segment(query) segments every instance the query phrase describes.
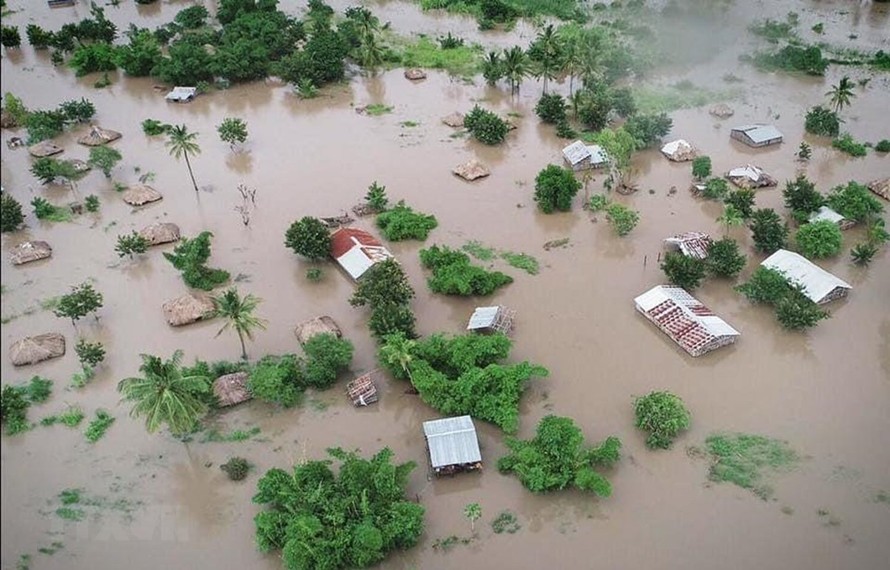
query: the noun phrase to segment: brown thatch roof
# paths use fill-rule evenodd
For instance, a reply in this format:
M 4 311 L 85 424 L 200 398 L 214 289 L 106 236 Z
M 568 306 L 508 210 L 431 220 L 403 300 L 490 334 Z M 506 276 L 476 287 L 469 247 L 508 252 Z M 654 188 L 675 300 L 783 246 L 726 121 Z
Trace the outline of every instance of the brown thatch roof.
M 12 251 L 11 258 L 11 262 L 15 265 L 19 265 L 47 258 L 52 255 L 52 248 L 46 241 L 26 241 L 15 246 Z
M 121 133 L 96 126 L 92 126 L 89 133 L 77 139 L 78 143 L 88 146 L 100 146 L 121 138 Z
M 71 159 L 64 161 L 70 165 L 77 174 L 82 174 L 88 171 L 92 168 L 88 163 L 82 160 L 78 159 Z
M 734 110 L 725 103 L 720 103 L 715 105 L 710 108 L 709 113 L 713 116 L 720 118 L 727 118 L 734 115 Z
M 341 330 L 334 320 L 330 317 L 325 315 L 313 318 L 303 322 L 297 325 L 294 332 L 300 344 L 304 344 L 315 335 L 327 333 L 333 334 L 338 338 L 342 336 Z
M 421 80 L 426 78 L 428 74 L 421 69 L 415 68 L 410 69 L 406 69 L 404 73 L 405 78 L 412 80 Z
M 868 183 L 867 187 L 872 192 L 885 200 L 890 200 L 890 177 L 886 178 L 878 179 Z
M 46 140 L 29 147 L 28 150 L 31 155 L 38 158 L 46 157 L 60 153 L 65 150 L 51 141 Z
M 139 231 L 139 235 L 146 239 L 151 246 L 174 242 L 180 240 L 180 228 L 175 223 L 169 223 L 158 222 L 145 227 Z
M 251 399 L 252 397 L 247 387 L 247 382 L 250 375 L 246 372 L 237 372 L 221 376 L 213 382 L 213 392 L 217 399 L 220 407 L 225 407 L 235 405 Z
M 122 193 L 122 199 L 128 204 L 135 206 L 140 206 L 149 203 L 161 200 L 163 196 L 156 190 L 148 185 L 138 184 L 130 187 Z
M 452 172 L 456 175 L 468 181 L 472 181 L 481 178 L 486 177 L 490 175 L 490 170 L 480 162 L 474 159 L 472 159 L 464 163 L 453 168 Z
M 12 344 L 9 353 L 13 365 L 19 366 L 37 363 L 45 360 L 63 356 L 66 350 L 64 336 L 58 333 L 47 333 L 31 337 L 27 337 Z
M 0 112 L 0 128 L 14 128 L 19 126 L 15 120 L 12 114 L 5 109 L 1 109 Z
M 464 127 L 464 122 L 465 116 L 459 112 L 455 112 L 443 118 L 442 117 L 442 122 L 448 126 L 456 128 Z
M 214 305 L 212 300 L 208 296 L 189 293 L 175 299 L 168 301 L 162 305 L 166 320 L 170 326 L 181 326 L 193 323 L 208 317 L 214 311 Z

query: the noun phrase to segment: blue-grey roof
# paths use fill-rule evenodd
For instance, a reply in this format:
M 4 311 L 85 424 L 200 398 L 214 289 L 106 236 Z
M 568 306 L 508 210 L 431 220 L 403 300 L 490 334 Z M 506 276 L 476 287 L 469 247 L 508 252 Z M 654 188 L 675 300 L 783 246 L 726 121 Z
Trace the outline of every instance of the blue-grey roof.
M 481 454 L 474 425 L 469 415 L 428 421 L 423 423 L 423 430 L 428 443 L 431 463 L 433 469 L 452 465 L 481 462 Z
M 777 139 L 782 139 L 783 137 L 782 133 L 773 125 L 759 124 L 753 124 L 733 128 L 732 131 L 740 131 L 745 133 L 753 142 L 757 143 Z
M 478 307 L 471 316 L 467 326 L 467 330 L 485 329 L 494 326 L 500 306 L 492 306 L 490 307 Z

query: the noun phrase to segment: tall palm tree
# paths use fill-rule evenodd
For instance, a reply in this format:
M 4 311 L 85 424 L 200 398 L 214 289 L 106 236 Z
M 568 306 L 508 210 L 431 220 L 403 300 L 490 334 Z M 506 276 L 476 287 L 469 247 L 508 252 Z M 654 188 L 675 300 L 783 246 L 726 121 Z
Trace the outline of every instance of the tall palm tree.
M 856 97 L 853 91 L 854 85 L 848 76 L 844 76 L 840 80 L 838 84 L 832 87 L 830 91 L 825 94 L 829 97 L 831 103 L 834 107 L 835 112 L 839 112 L 845 107 L 850 106 L 852 99 Z
M 518 46 L 514 46 L 508 50 L 504 50 L 504 58 L 503 62 L 505 75 L 510 82 L 511 86 L 511 95 L 518 92 L 522 79 L 529 74 L 527 54 Z
M 235 288 L 230 288 L 221 295 L 212 297 L 214 308 L 213 316 L 226 319 L 225 323 L 216 336 L 220 336 L 224 331 L 230 328 L 234 329 L 238 335 L 241 344 L 242 354 L 242 359 L 247 360 L 247 355 L 245 341 L 245 335 L 248 339 L 253 340 L 253 329 L 265 329 L 265 320 L 256 317 L 253 313 L 261 300 L 251 294 L 241 297 Z
M 562 43 L 555 31 L 553 25 L 549 24 L 540 32 L 528 50 L 529 59 L 533 62 L 532 70 L 535 76 L 543 79 L 543 93 L 547 93 L 547 81 L 556 78 L 561 69 L 563 53 Z
M 482 74 L 489 86 L 493 86 L 504 76 L 503 61 L 502 61 L 499 53 L 495 51 L 489 51 L 483 61 Z
M 583 54 L 580 45 L 580 39 L 576 36 L 562 40 L 562 45 L 561 72 L 568 75 L 570 79 L 570 91 L 569 96 L 573 96 L 573 84 L 575 76 L 579 74 L 582 68 L 583 60 Z
M 743 225 L 745 221 L 742 212 L 735 206 L 731 204 L 727 204 L 724 209 L 723 213 L 718 217 L 716 221 L 724 225 L 725 235 L 728 234 L 731 227 L 737 227 Z
M 208 409 L 203 397 L 210 390 L 210 379 L 204 376 L 196 375 L 183 376 L 181 365 L 182 351 L 177 350 L 169 360 L 164 361 L 159 357 L 143 354 L 141 356 L 143 362 L 139 369 L 143 376 L 123 379 L 118 385 L 118 390 L 123 396 L 123 400 L 135 402 L 131 412 L 132 417 L 145 417 L 146 429 L 151 433 L 157 431 L 161 424 L 166 424 L 172 433 L 178 435 L 185 434 L 192 430 L 199 419 Z
M 189 156 L 200 154 L 201 150 L 196 141 L 198 133 L 194 132 L 189 132 L 187 127 L 184 123 L 183 125 L 175 126 L 170 129 L 166 145 L 171 155 L 178 160 L 184 156 L 195 191 L 198 192 L 198 188 L 195 179 L 190 162 Z
M 413 383 L 413 379 L 411 375 L 410 366 L 413 359 L 413 352 L 417 344 L 415 340 L 407 338 L 404 334 L 397 333 L 386 336 L 385 343 L 380 349 L 380 356 L 383 361 L 390 365 L 398 365 Z

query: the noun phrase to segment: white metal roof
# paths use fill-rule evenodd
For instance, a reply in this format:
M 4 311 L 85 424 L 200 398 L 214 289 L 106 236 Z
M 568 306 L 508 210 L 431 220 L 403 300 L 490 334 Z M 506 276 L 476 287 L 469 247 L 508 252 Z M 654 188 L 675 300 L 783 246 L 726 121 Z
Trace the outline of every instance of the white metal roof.
M 577 140 L 563 148 L 562 152 L 565 159 L 570 164 L 574 166 L 575 165 L 590 157 L 591 155 L 590 151 L 586 145 L 580 140 Z
M 170 100 L 174 100 L 178 101 L 183 100 L 187 100 L 194 97 L 197 92 L 197 87 L 187 87 L 177 86 L 165 96 L 165 99 Z
M 820 303 L 828 295 L 838 287 L 852 289 L 851 285 L 816 265 L 797 253 L 780 249 L 763 261 L 761 265 L 781 272 L 791 281 L 801 286 L 805 295 L 816 303 Z
M 492 327 L 495 322 L 500 306 L 491 306 L 489 307 L 477 307 L 474 311 L 470 318 L 467 326 L 467 330 L 482 329 Z
M 746 178 L 756 183 L 759 182 L 764 173 L 762 169 L 756 166 L 748 164 L 747 166 L 734 168 L 727 173 L 727 177 L 732 178 Z
M 661 304 L 670 301 L 682 310 L 686 317 L 692 321 L 699 323 L 706 331 L 715 336 L 740 336 L 739 332 L 713 313 L 699 301 L 682 288 L 674 286 L 659 285 L 642 294 L 633 300 L 640 310 L 647 313 Z M 658 315 L 653 315 L 654 320 L 658 321 Z
M 694 147 L 688 142 L 683 139 L 677 139 L 666 144 L 661 148 L 661 152 L 671 158 L 677 154 L 688 154 L 694 152 Z
M 809 222 L 823 221 L 827 220 L 838 224 L 843 223 L 845 219 L 841 214 L 826 206 L 821 206 L 818 211 L 813 213 L 809 218 Z
M 782 134 L 774 125 L 760 124 L 753 124 L 749 125 L 745 125 L 733 128 L 732 131 L 743 132 L 755 143 L 765 142 L 771 140 L 784 138 Z
M 423 422 L 423 430 L 428 443 L 432 468 L 438 468 L 451 465 L 481 462 L 481 454 L 474 425 L 470 416 L 466 415 L 457 417 L 445 418 Z
M 586 148 L 590 154 L 590 158 L 592 165 L 596 166 L 604 164 L 608 162 L 608 155 L 602 147 L 598 145 L 588 145 Z

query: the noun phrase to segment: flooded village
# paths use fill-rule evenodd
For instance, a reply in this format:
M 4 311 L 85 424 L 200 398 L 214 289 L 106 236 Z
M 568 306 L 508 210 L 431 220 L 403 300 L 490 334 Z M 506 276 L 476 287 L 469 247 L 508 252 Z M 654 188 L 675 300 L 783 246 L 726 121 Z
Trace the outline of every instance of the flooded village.
M 785 568 L 873 570 L 890 561 L 890 256 L 885 222 L 890 204 L 890 3 L 870 0 L 707 1 L 443 0 L 123 0 L 113 2 L 4 0 L 2 10 L 2 315 L 1 567 L 5 569 L 142 568 L 540 568 Z

